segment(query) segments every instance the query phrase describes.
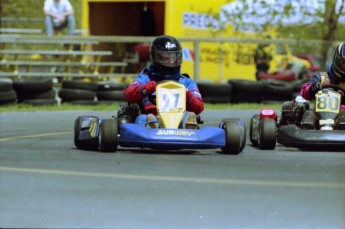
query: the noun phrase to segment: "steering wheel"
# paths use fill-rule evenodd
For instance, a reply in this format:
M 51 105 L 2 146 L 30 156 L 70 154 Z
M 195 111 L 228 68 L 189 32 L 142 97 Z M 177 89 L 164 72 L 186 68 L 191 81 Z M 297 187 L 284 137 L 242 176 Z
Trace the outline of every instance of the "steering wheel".
M 151 93 L 153 94 L 148 94 L 147 96 L 149 100 L 152 104 L 156 105 L 156 92 Z
M 337 85 L 331 84 L 325 84 L 327 85 L 322 85 L 322 87 L 323 89 L 328 88 L 332 89 L 336 91 L 340 91 L 341 97 L 341 104 L 345 105 L 345 89 L 344 89 L 341 87 Z
M 343 96 L 342 94 L 343 97 L 345 94 L 345 89 L 344 89 L 341 87 L 337 85 L 331 84 L 324 84 L 326 85 L 322 85 L 322 87 L 323 89 L 330 88 L 334 90 L 342 92 Z

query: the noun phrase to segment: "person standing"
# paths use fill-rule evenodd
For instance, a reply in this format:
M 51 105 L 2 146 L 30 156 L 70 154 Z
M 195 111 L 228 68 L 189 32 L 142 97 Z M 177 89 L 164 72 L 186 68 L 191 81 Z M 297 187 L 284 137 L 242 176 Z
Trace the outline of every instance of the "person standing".
M 269 43 L 265 43 L 263 44 L 259 44 L 256 50 L 255 51 L 254 57 L 254 61 L 256 65 L 256 79 L 259 80 L 259 74 L 260 72 L 264 72 L 267 73 L 269 69 L 269 63 L 272 59 L 272 56 L 270 52 L 270 45 Z
M 70 35 L 74 35 L 75 25 L 74 11 L 72 6 L 69 0 L 45 0 L 43 10 L 44 10 L 46 31 L 48 36 L 52 36 L 54 33 L 54 31 L 60 31 L 68 26 Z

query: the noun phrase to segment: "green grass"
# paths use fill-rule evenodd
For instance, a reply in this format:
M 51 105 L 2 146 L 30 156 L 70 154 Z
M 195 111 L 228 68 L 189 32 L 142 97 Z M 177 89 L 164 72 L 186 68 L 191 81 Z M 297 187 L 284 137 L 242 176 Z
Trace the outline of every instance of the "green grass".
M 89 111 L 113 111 L 118 109 L 119 103 L 115 102 L 113 104 L 109 104 L 87 105 L 63 104 L 59 105 L 39 106 L 35 106 L 24 104 L 20 104 L 4 106 L 0 106 L 0 112 L 24 112 L 47 111 L 70 111 L 77 110 L 84 111 L 82 110 Z M 266 104 L 255 104 L 251 103 L 231 104 L 213 104 L 205 103 L 205 110 L 258 110 L 262 108 L 266 108 L 281 109 L 282 102 L 276 102 L 278 103 Z

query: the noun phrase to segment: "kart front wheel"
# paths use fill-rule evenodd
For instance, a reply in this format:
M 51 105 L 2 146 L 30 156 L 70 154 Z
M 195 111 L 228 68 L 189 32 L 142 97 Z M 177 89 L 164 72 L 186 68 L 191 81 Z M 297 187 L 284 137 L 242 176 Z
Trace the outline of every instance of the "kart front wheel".
M 264 119 L 260 120 L 260 128 L 259 145 L 260 149 L 272 150 L 274 149 L 276 145 L 276 141 L 277 125 L 275 120 L 271 119 Z
M 116 152 L 118 144 L 118 130 L 117 121 L 114 119 L 104 119 L 101 123 L 100 125 L 99 140 L 100 151 L 105 152 Z
M 81 126 L 83 119 L 88 118 L 98 119 L 98 117 L 96 116 L 80 116 L 75 120 L 74 125 L 74 142 L 75 146 L 79 149 L 88 150 L 97 150 L 98 146 L 98 142 L 91 139 L 89 140 L 82 140 L 84 141 L 79 140 L 80 130 L 81 132 Z
M 222 152 L 226 154 L 231 154 L 235 155 L 239 154 L 242 150 L 242 146 L 243 140 L 242 141 L 243 133 L 241 132 L 242 126 L 239 124 L 241 123 L 243 124 L 241 120 L 239 119 L 223 119 L 221 123 L 221 128 L 224 129 L 226 138 L 225 145 L 224 147 L 221 147 Z

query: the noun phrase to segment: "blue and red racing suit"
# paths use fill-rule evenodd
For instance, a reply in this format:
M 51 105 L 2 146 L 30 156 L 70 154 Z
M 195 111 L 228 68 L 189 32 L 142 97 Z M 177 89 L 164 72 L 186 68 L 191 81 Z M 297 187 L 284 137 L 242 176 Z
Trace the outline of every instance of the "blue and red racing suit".
M 204 110 L 204 104 L 196 82 L 187 76 L 181 75 L 179 71 L 177 74 L 171 75 L 166 75 L 162 74 L 155 70 L 154 66 L 152 65 L 147 68 L 143 69 L 136 78 L 127 88 L 124 92 L 125 97 L 129 103 L 141 103 L 143 109 L 143 113 L 146 114 L 153 113 L 151 114 L 157 115 L 156 105 L 151 103 L 147 96 L 143 91 L 143 86 L 153 80 L 158 82 L 165 80 L 172 80 L 177 81 L 182 84 L 186 87 L 186 108 L 187 112 L 193 112 L 198 115 Z

